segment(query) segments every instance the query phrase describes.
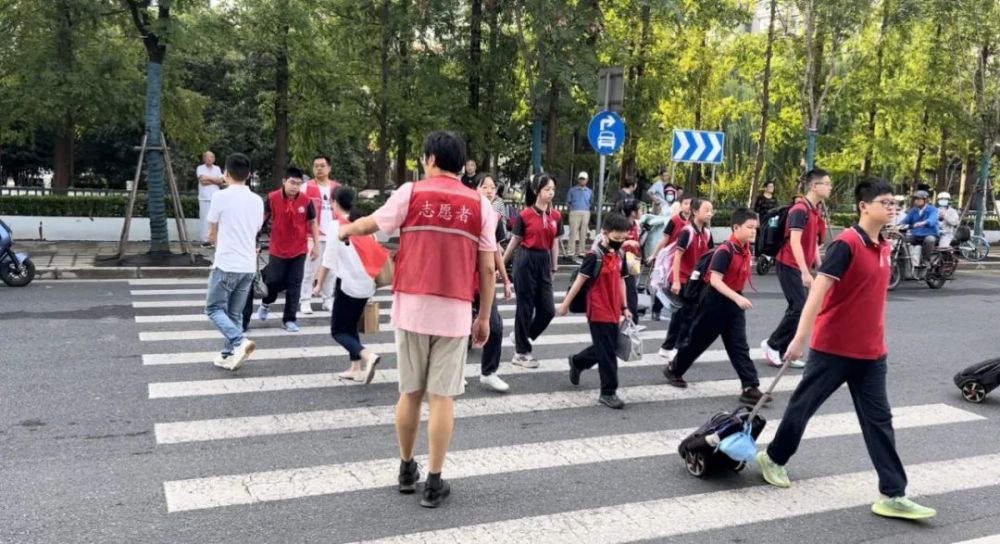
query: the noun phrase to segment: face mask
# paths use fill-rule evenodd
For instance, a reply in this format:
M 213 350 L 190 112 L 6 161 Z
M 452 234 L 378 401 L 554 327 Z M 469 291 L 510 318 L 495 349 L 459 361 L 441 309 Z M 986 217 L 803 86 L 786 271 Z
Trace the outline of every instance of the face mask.
M 665 200 L 669 203 L 673 203 L 675 199 L 674 195 L 672 194 L 668 194 L 665 196 Z
M 611 250 L 616 251 L 620 250 L 623 244 L 623 241 L 620 241 L 608 240 L 608 246 Z
M 950 201 L 948 200 L 939 200 L 938 202 L 938 206 L 941 207 L 947 207 L 950 205 Z

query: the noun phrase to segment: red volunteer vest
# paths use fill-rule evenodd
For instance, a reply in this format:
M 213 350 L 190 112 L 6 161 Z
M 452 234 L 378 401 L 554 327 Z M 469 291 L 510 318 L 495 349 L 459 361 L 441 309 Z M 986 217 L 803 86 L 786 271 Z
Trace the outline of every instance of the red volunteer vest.
M 400 228 L 400 239 L 393 284 L 394 292 L 438 296 L 471 302 L 474 296 L 478 261 L 479 238 L 482 227 L 481 195 L 476 191 L 466 187 L 457 179 L 445 176 L 437 176 L 414 183 L 406 216 Z
M 320 232 L 321 237 L 327 235 L 322 230 L 322 224 L 323 202 L 321 192 L 315 179 L 310 179 L 305 185 L 305 194 L 313 203 L 317 218 L 318 223 L 321 227 Z M 331 201 L 334 197 L 334 193 L 341 184 L 334 180 L 330 180 L 330 195 Z M 329 206 L 332 211 L 332 201 Z
M 845 230 L 836 238 L 849 246 L 851 251 L 851 262 L 842 276 L 827 293 L 815 322 L 810 349 L 844 357 L 866 360 L 877 360 L 888 353 L 885 341 L 884 314 L 891 269 L 891 245 L 880 237 L 878 242 L 867 243 L 854 226 Z
M 271 231 L 269 241 L 269 253 L 276 257 L 288 259 L 308 253 L 308 231 L 307 210 L 310 199 L 301 192 L 294 198 L 288 199 L 280 188 L 268 194 L 268 199 L 271 221 Z

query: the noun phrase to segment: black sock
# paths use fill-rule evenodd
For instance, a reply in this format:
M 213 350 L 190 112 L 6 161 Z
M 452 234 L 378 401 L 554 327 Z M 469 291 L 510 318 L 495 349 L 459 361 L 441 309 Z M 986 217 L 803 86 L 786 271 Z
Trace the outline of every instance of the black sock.
M 441 472 L 437 473 L 428 473 L 428 477 L 426 483 L 427 486 L 432 487 L 436 487 L 440 486 L 441 480 Z

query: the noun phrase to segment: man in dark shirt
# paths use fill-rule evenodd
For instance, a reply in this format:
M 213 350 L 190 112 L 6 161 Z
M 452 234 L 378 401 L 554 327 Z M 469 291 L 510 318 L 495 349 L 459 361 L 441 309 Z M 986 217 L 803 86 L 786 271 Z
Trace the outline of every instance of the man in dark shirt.
M 462 185 L 473 189 L 477 189 L 476 183 L 477 171 L 477 164 L 475 160 L 469 159 L 466 163 L 461 178 Z

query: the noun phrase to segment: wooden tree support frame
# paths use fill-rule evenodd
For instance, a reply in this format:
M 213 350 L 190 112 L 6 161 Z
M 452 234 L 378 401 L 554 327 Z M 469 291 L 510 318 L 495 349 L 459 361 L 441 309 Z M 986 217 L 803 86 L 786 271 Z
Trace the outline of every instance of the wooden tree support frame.
M 140 152 L 126 210 L 125 219 L 120 237 L 116 258 L 120 259 L 125 256 L 133 214 L 146 153 L 150 150 L 158 150 L 163 152 L 165 165 L 166 178 L 172 199 L 177 230 L 183 254 L 190 256 L 192 264 L 196 264 L 196 257 L 191 250 L 179 191 L 170 159 L 169 146 L 167 146 L 165 137 L 161 131 L 160 137 L 161 145 L 157 147 L 148 146 L 148 135 L 143 136 L 141 145 L 137 148 Z

